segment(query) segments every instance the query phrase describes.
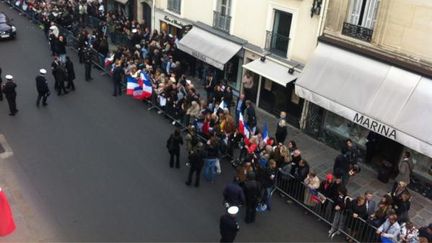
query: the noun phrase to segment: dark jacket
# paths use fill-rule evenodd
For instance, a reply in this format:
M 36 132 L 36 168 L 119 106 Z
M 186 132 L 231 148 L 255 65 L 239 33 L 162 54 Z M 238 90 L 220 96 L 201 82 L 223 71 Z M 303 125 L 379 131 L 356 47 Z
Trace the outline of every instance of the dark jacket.
M 124 74 L 124 71 L 122 67 L 120 66 L 116 66 L 113 71 L 113 81 L 119 83 L 121 83 L 122 79 L 122 75 Z
M 67 59 L 65 66 L 66 64 L 66 68 L 68 76 L 68 80 L 74 81 L 73 80 L 76 78 L 75 75 L 74 67 L 72 61 L 68 60 Z
M 326 180 L 321 182 L 319 187 L 318 190 L 318 191 L 326 197 L 329 198 L 335 198 L 335 194 L 337 194 L 337 186 L 334 182 L 330 183 L 329 184 Z
M 304 180 L 307 176 L 309 172 L 309 166 L 310 165 L 306 164 L 303 166 L 298 166 L 294 174 L 294 177 L 299 181 L 303 182 Z
M 247 123 L 249 127 L 250 128 L 255 127 L 257 124 L 255 110 L 251 105 L 250 107 L 246 108 Z
M 38 75 L 36 78 L 36 86 L 38 93 L 43 94 L 49 92 L 48 84 L 46 78 L 44 76 Z
M 221 238 L 220 242 L 233 242 L 239 229 L 239 225 L 236 219 L 233 217 L 229 215 L 226 214 L 220 217 L 220 233 L 222 238 Z
M 61 41 L 57 39 L 56 38 L 54 43 L 55 45 L 55 49 L 56 53 L 61 54 L 66 54 L 66 43 L 65 39 L 62 41 Z
M 167 141 L 167 145 L 166 145 L 169 152 L 172 153 L 176 152 L 180 152 L 180 145 L 184 144 L 183 143 L 183 140 L 181 136 L 176 136 L 173 134 L 172 134 Z
M 17 86 L 14 82 L 8 81 L 3 85 L 2 90 L 3 94 L 4 93 L 7 98 L 12 98 L 16 97 L 16 90 L 15 90 Z
M 225 187 L 223 192 L 224 200 L 224 201 L 229 203 L 231 205 L 241 205 L 245 203 L 245 195 L 243 190 L 237 182 L 232 182 Z
M 192 168 L 197 169 L 202 169 L 202 168 L 204 164 L 204 153 L 202 148 L 197 148 L 199 149 L 192 149 L 190 154 L 189 155 L 189 162 Z
M 235 110 L 236 108 L 236 113 L 239 112 L 242 114 L 244 114 L 245 108 L 246 110 L 245 100 L 241 100 L 240 99 L 239 97 L 237 100 Z M 239 104 L 240 101 L 242 102 L 240 106 L 241 107 L 237 107 L 240 105 Z M 240 110 L 237 109 L 239 108 Z
M 334 174 L 337 175 L 348 175 L 349 173 L 350 168 L 350 164 L 349 162 L 343 154 L 339 154 L 335 159 L 333 170 Z
M 246 200 L 246 204 L 253 204 L 257 203 L 261 195 L 261 188 L 259 183 L 255 180 L 248 180 L 244 182 L 244 189 Z

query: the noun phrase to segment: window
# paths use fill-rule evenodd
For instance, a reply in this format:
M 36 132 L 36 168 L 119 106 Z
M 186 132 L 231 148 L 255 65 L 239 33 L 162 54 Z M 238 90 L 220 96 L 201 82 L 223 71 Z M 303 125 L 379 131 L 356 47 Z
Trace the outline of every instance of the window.
M 266 44 L 266 48 L 275 54 L 286 58 L 288 48 L 290 31 L 291 27 L 292 19 L 292 13 L 284 12 L 279 10 L 275 10 L 275 15 L 273 25 L 273 31 L 267 31 Z
M 168 4 L 167 9 L 178 14 L 180 14 L 181 6 L 181 0 L 168 0 Z
M 373 31 L 376 21 L 380 0 L 350 0 L 350 4 L 349 7 L 346 21 L 343 26 L 342 34 L 358 39 L 369 42 L 372 40 Z
M 218 0 L 217 3 L 217 11 L 219 11 L 222 16 L 230 16 L 231 14 L 231 0 Z
M 350 3 L 347 19 L 347 23 L 349 23 L 353 25 L 357 25 L 365 28 L 372 29 L 374 28 L 375 24 L 380 0 L 351 0 Z
M 231 18 L 230 13 L 231 15 L 231 0 L 218 0 L 217 3 L 217 7 L 216 11 L 214 11 L 213 23 L 213 27 L 220 30 L 227 32 L 231 31 L 230 30 L 230 24 Z

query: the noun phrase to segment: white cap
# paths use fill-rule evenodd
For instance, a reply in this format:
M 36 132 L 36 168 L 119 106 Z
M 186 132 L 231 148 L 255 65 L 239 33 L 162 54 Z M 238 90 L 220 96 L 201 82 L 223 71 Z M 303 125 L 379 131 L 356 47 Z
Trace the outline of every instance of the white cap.
M 132 33 L 137 33 L 139 31 L 136 29 L 132 29 Z
M 231 215 L 235 215 L 239 212 L 239 208 L 236 206 L 232 206 L 228 208 L 227 212 Z
M 12 80 L 13 78 L 13 76 L 11 75 L 7 75 L 4 77 L 8 80 Z
M 48 72 L 44 69 L 40 69 L 39 72 L 40 70 L 40 74 L 46 74 Z

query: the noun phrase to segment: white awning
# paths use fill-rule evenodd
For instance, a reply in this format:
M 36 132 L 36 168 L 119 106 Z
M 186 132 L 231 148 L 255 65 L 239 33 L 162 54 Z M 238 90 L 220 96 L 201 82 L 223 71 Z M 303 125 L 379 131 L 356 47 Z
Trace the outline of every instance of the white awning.
M 296 94 L 301 97 L 373 131 L 396 141 L 410 148 L 426 155 L 432 158 L 432 80 L 421 76 L 380 62 L 375 60 L 328 45 L 320 43 L 303 71 L 301 76 L 296 82 Z
M 297 76 L 289 74 L 288 71 L 289 68 L 267 59 L 264 62 L 259 59 L 258 59 L 244 65 L 243 66 L 244 68 L 249 70 L 264 77 L 273 81 L 285 87 L 287 84 L 297 79 Z
M 129 1 L 127 0 L 115 0 L 115 1 L 120 3 L 124 5 L 125 4 Z
M 178 44 L 178 48 L 183 51 L 219 69 L 223 70 L 226 63 L 241 49 L 240 45 L 236 44 L 217 36 L 210 33 L 197 27 L 193 27 L 180 41 Z

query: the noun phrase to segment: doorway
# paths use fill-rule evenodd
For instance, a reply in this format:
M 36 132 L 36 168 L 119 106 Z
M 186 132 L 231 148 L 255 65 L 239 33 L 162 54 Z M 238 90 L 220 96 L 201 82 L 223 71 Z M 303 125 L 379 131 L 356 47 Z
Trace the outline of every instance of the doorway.
M 151 29 L 151 17 L 152 11 L 151 7 L 148 3 L 144 2 L 142 4 L 143 14 L 143 18 L 145 25 L 145 27 L 149 27 L 147 28 Z

